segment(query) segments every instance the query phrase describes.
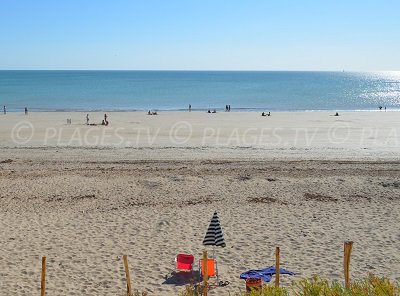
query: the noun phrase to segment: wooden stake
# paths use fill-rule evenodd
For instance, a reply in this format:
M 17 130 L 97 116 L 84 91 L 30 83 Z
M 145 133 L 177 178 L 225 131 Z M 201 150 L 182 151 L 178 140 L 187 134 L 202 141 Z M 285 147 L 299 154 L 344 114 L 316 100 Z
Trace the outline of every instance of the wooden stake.
M 123 255 L 123 258 L 125 270 L 127 285 L 127 294 L 128 296 L 132 296 L 133 295 L 132 292 L 131 281 L 130 277 L 129 268 L 128 264 L 127 255 Z
M 45 296 L 45 286 L 46 270 L 46 258 L 44 255 L 42 258 L 42 264 L 41 281 L 41 296 Z
M 278 247 L 276 247 L 276 272 L 275 287 L 279 287 L 280 283 L 280 248 Z
M 349 241 L 344 243 L 344 269 L 345 285 L 346 289 L 349 289 L 350 287 L 350 258 L 352 250 L 353 244 L 353 242 Z
M 203 253 L 203 258 L 204 276 L 203 275 L 204 283 L 204 291 L 203 295 L 206 296 L 207 296 L 208 292 L 208 257 L 207 250 L 204 250 Z

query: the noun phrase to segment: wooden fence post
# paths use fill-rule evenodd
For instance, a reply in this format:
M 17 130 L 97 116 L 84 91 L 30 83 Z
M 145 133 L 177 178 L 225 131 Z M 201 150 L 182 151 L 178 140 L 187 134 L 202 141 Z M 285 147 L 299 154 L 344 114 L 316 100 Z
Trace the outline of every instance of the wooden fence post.
M 278 247 L 276 247 L 276 272 L 275 287 L 279 287 L 280 283 L 280 248 Z
M 206 296 L 207 296 L 208 292 L 208 257 L 207 250 L 204 250 L 203 253 L 203 260 L 204 274 L 203 278 L 204 282 L 204 290 L 203 295 Z
M 350 258 L 352 250 L 353 244 L 353 242 L 349 241 L 348 241 L 344 243 L 344 269 L 345 285 L 346 289 L 349 289 L 350 287 Z
M 129 268 L 128 264 L 127 255 L 123 255 L 123 259 L 125 270 L 127 286 L 127 294 L 128 296 L 132 296 L 133 295 L 132 292 L 131 281 L 130 277 Z
M 46 270 L 46 258 L 44 255 L 42 258 L 42 263 L 41 280 L 41 296 L 45 296 L 45 290 L 46 290 L 45 286 Z

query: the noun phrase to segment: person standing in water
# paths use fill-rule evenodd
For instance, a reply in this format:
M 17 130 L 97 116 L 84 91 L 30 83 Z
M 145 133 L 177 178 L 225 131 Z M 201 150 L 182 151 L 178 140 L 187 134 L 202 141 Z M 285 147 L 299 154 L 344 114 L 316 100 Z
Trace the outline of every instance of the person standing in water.
M 6 106 L 4 104 L 3 108 L 4 116 L 6 113 Z

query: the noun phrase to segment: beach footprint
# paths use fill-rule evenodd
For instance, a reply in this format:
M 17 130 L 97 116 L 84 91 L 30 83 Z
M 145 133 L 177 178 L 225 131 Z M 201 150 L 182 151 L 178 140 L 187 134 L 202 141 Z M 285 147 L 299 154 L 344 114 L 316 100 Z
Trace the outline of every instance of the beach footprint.
M 156 227 L 155 228 L 156 232 L 164 232 L 170 228 L 170 222 L 164 219 L 162 220 L 161 220 L 156 223 Z

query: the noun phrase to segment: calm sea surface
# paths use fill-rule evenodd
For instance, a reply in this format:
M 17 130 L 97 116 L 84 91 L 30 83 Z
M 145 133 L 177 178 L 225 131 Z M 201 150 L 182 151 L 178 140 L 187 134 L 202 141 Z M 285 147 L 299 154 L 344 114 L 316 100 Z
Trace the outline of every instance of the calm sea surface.
M 0 71 L 0 105 L 6 105 L 9 111 L 21 111 L 25 107 L 32 111 L 88 111 L 99 110 L 106 111 L 117 110 L 126 111 L 154 109 L 159 110 L 186 110 L 190 103 L 193 109 L 224 109 L 227 104 L 231 105 L 232 111 L 245 110 L 295 111 L 342 110 L 377 110 L 380 105 L 389 109 L 400 110 L 400 72 L 370 72 L 366 73 L 346 72 L 223 72 L 215 71 Z

